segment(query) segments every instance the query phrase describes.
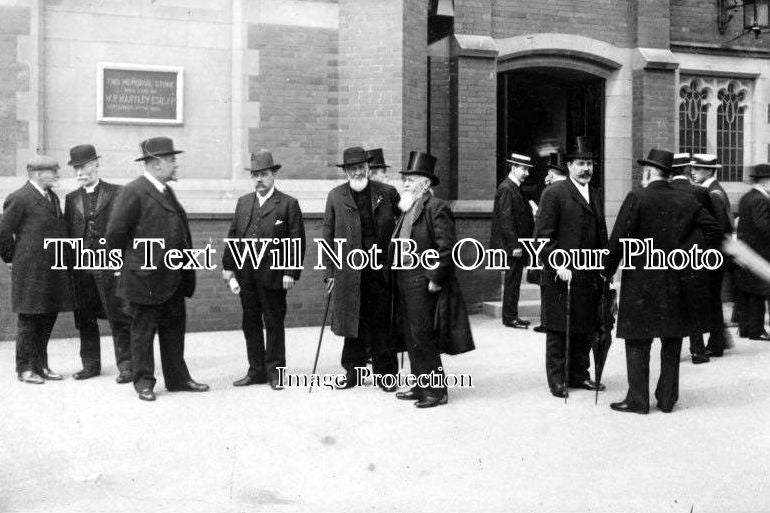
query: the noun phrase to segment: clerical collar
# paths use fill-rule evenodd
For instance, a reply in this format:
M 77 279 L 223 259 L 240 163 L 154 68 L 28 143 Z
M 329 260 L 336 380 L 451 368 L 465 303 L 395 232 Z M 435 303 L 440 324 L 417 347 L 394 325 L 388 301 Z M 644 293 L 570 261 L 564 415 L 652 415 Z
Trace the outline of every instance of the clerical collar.
M 165 192 L 166 186 L 166 185 L 161 182 L 154 177 L 153 175 L 146 171 L 144 171 L 144 177 L 148 179 L 158 191 L 162 194 Z
M 83 188 L 87 194 L 89 194 L 94 193 L 96 189 L 99 185 L 101 180 L 97 180 L 97 182 L 91 186 L 84 186 Z

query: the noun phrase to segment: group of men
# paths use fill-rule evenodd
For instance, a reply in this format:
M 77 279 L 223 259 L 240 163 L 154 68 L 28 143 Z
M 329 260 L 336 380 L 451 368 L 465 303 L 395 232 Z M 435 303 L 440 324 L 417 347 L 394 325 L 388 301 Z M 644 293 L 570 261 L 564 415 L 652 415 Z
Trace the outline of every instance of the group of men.
M 195 271 L 168 265 L 163 253 L 193 248 L 187 216 L 169 183 L 176 179 L 178 151 L 169 137 L 155 137 L 141 142 L 143 175 L 121 187 L 99 179 L 99 157 L 93 144 L 72 147 L 70 160 L 80 187 L 67 195 L 63 214 L 53 188 L 59 180 L 59 165 L 52 157 L 36 156 L 27 165 L 29 182 L 6 198 L 0 229 L 0 255 L 12 268 L 12 310 L 18 314 L 16 369 L 19 381 L 36 384 L 63 379 L 48 366 L 47 343 L 59 312 L 75 310 L 83 368 L 72 376 L 80 381 L 101 373 L 99 317 L 108 319 L 113 334 L 119 383 L 132 382 L 140 400 L 155 401 L 153 341 L 157 333 L 166 390 L 202 392 L 210 388 L 193 380 L 183 357 L 186 316 L 185 298 L 194 295 Z M 383 150 L 352 147 L 344 150 L 342 167 L 348 180 L 328 193 L 322 236 L 332 248 L 335 239 L 345 239 L 343 261 L 351 251 L 377 247 L 390 252 L 393 237 L 413 239 L 418 253 L 431 248 L 439 253 L 437 268 L 390 272 L 389 257 L 382 269 L 335 268 L 327 259 L 324 280 L 332 305 L 332 331 L 344 339 L 341 363 L 346 372 L 344 389 L 360 385 L 357 370 L 371 360 L 375 376 L 395 377 L 398 372 L 396 352 L 408 349 L 412 375 L 443 375 L 441 326 L 433 323 L 439 299 L 452 305 L 462 302 L 450 254 L 455 241 L 454 221 L 447 203 L 431 195 L 431 188 L 440 182 L 435 173 L 436 159 L 427 153 L 412 152 L 403 175 L 402 194 L 387 182 Z M 305 251 L 305 229 L 299 202 L 275 187 L 276 174 L 281 167 L 267 149 L 252 153 L 249 170 L 255 190 L 239 198 L 227 238 L 270 240 L 265 253 L 277 252 L 281 262 L 293 246 L 282 243 L 286 238 L 299 244 L 300 269 L 276 269 L 268 257 L 253 265 L 244 265 L 228 245 L 223 256 L 222 278 L 240 298 L 248 364 L 247 375 L 233 383 L 234 387 L 268 383 L 274 391 L 283 389 L 278 370 L 286 365 L 284 321 L 287 309 L 286 294 L 300 277 Z M 44 238 L 80 238 L 84 250 L 120 250 L 123 263 L 120 269 L 55 270 L 54 251 L 44 248 Z M 421 409 L 448 403 L 447 389 L 430 379 L 431 386 L 411 388 L 396 394 L 397 399 L 410 400 Z M 451 345 L 452 354 L 473 349 L 465 306 L 453 311 Z M 162 239 L 164 251 L 153 251 L 151 266 L 145 266 L 146 248 L 137 239 Z M 377 379 L 377 385 L 387 392 L 395 392 L 394 379 Z M 466 329 L 456 330 L 458 317 Z M 83 263 L 82 267 L 96 267 L 94 261 Z M 67 258 L 67 267 L 72 269 L 74 258 Z

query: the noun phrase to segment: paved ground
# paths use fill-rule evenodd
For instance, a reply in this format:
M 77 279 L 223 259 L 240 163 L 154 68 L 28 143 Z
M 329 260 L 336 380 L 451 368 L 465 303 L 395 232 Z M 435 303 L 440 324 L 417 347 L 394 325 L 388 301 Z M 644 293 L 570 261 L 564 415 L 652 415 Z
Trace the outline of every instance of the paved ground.
M 207 394 L 165 393 L 160 379 L 156 403 L 139 402 L 129 385 L 117 386 L 112 365 L 98 378 L 78 383 L 69 376 L 79 368 L 74 339 L 51 341 L 51 367 L 68 375 L 64 381 L 35 386 L 17 383 L 13 371 L 13 343 L 0 344 L 0 383 L 4 383 L 0 403 L 0 512 L 206 512 L 378 511 L 715 512 L 770 512 L 770 344 L 740 340 L 728 356 L 697 367 L 682 361 L 680 402 L 672 414 L 631 415 L 612 412 L 607 405 L 625 394 L 624 350 L 621 342 L 611 349 L 605 380 L 608 388 L 594 407 L 593 392 L 575 391 L 566 405 L 549 394 L 544 381 L 544 335 L 504 328 L 494 319 L 473 318 L 476 352 L 444 360 L 449 372 L 472 374 L 474 388 L 452 390 L 448 406 L 423 411 L 371 387 L 344 391 L 291 389 L 276 393 L 264 385 L 235 390 L 230 383 L 244 374 L 244 345 L 239 332 L 197 333 L 188 337 L 187 360 L 194 377 L 213 386 Z M 287 331 L 288 360 L 291 372 L 310 372 L 318 329 L 299 328 Z M 327 335 L 319 372 L 337 373 L 341 340 Z M 103 340 L 103 354 L 111 358 L 109 341 Z

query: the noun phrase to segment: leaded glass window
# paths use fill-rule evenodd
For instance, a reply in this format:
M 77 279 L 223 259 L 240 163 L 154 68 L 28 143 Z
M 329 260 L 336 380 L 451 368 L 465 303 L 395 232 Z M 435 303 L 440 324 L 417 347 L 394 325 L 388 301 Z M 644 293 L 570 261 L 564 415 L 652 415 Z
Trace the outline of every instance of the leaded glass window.
M 709 105 L 706 101 L 709 95 L 708 88 L 702 87 L 700 79 L 692 79 L 689 83 L 681 87 L 680 91 L 679 122 L 679 152 L 707 153 L 707 116 Z
M 719 90 L 717 97 L 719 101 L 717 109 L 717 155 L 722 167 L 720 179 L 727 181 L 739 181 L 743 180 L 744 146 L 744 116 L 746 108 L 745 102 L 747 95 L 747 90 L 737 81 L 730 81 L 727 86 Z

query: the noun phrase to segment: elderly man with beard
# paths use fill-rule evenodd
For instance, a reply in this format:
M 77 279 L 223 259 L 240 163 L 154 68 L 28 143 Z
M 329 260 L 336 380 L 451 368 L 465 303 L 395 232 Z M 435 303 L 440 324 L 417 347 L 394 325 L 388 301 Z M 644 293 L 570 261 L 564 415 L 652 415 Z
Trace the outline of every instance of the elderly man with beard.
M 566 387 L 592 390 L 605 388 L 590 380 L 589 371 L 590 334 L 595 330 L 598 322 L 598 306 L 601 296 L 601 277 L 596 270 L 577 270 L 567 267 L 555 269 L 548 265 L 550 254 L 557 249 L 568 251 L 604 249 L 607 243 L 607 233 L 602 203 L 598 191 L 589 185 L 593 172 L 593 158 L 588 137 L 578 137 L 575 150 L 567 155 L 568 179 L 554 183 L 546 188 L 542 196 L 535 229 L 536 238 L 547 240 L 540 254 L 544 267 L 541 285 L 542 309 L 542 324 L 546 331 L 546 369 L 548 384 L 552 395 L 565 398 L 568 394 Z M 566 332 L 569 328 L 571 336 L 570 354 L 566 354 Z M 566 311 L 568 289 L 570 294 L 570 322 L 568 327 Z M 565 363 L 569 358 L 569 375 L 565 377 Z
M 368 347 L 371 352 L 373 372 L 380 375 L 395 375 L 398 370 L 395 350 L 392 346 L 388 331 L 391 302 L 387 262 L 380 262 L 383 266 L 377 270 L 372 264 L 358 271 L 346 265 L 348 254 L 355 249 L 368 251 L 375 246 L 383 253 L 387 251 L 398 213 L 399 195 L 394 187 L 369 179 L 369 164 L 371 157 L 361 146 L 344 149 L 342 163 L 337 165 L 346 172 L 349 181 L 332 189 L 327 198 L 324 218 L 323 237 L 330 249 L 335 247 L 334 239 L 345 239 L 342 249 L 342 267 L 337 269 L 327 254 L 323 253 L 324 277 L 328 293 L 333 293 L 332 331 L 345 339 L 340 363 L 346 371 L 346 389 L 358 385 L 356 369 L 366 367 Z M 396 386 L 379 381 L 378 385 L 386 392 L 395 392 Z

